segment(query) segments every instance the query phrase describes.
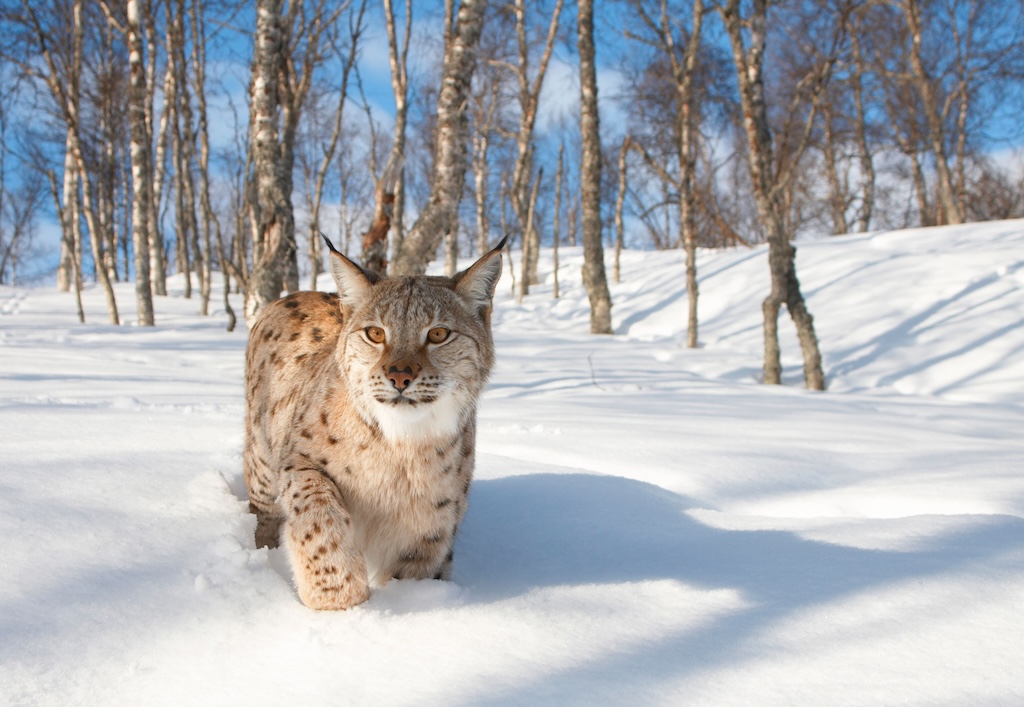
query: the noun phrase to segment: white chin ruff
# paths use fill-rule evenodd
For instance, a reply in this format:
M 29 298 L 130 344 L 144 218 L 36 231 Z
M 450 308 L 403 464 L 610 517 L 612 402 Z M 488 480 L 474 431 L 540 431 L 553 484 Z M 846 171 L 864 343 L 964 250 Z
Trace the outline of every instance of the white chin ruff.
M 372 414 L 385 438 L 391 441 L 413 441 L 449 437 L 459 432 L 462 413 L 462 408 L 456 396 L 444 395 L 431 403 L 420 403 L 416 405 L 404 404 L 393 405 L 376 403 L 372 407 Z

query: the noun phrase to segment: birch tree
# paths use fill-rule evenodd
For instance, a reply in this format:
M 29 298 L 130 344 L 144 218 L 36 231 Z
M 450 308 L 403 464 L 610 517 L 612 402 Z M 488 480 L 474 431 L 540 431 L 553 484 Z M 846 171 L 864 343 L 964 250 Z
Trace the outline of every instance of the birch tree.
M 923 24 L 922 13 L 925 5 L 919 0 L 903 0 L 896 5 L 900 9 L 908 31 L 910 40 L 910 77 L 919 95 L 921 109 L 927 125 L 929 146 L 933 154 L 939 198 L 944 223 L 957 224 L 962 223 L 962 214 L 956 198 L 945 141 L 946 132 L 943 125 L 941 110 L 935 84 L 931 80 L 923 58 Z
M 646 149 L 638 142 L 634 143 L 650 166 L 678 191 L 680 238 L 686 253 L 686 278 L 688 302 L 687 347 L 696 348 L 698 344 L 698 302 L 699 294 L 696 263 L 697 236 L 695 182 L 698 123 L 697 92 L 702 89 L 707 92 L 708 86 L 700 87 L 697 74 L 705 9 L 703 0 L 693 0 L 688 12 L 682 8 L 670 6 L 668 0 L 660 0 L 655 13 L 650 3 L 639 0 L 631 4 L 640 21 L 627 35 L 656 49 L 663 62 L 667 64 L 674 92 L 672 105 L 675 115 L 673 129 L 675 170 L 655 159 L 651 150 Z
M 366 0 L 362 0 L 349 21 L 349 37 L 347 49 L 342 58 L 340 84 L 332 90 L 338 95 L 332 115 L 329 132 L 325 141 L 314 140 L 318 147 L 318 160 L 305 166 L 307 208 L 309 212 L 309 227 L 308 232 L 310 263 L 310 289 L 317 289 L 317 278 L 322 269 L 321 240 L 320 236 L 321 210 L 325 186 L 330 169 L 334 161 L 343 130 L 349 80 L 358 55 L 359 44 L 362 33 L 366 6 Z M 336 54 L 342 55 L 340 48 L 335 47 Z
M 83 128 L 81 118 L 83 63 L 85 47 L 85 0 L 76 0 L 72 3 L 69 23 L 63 27 L 51 26 L 33 3 L 23 0 L 23 14 L 22 18 L 35 49 L 42 57 L 42 63 L 25 61 L 22 68 L 30 75 L 39 77 L 48 88 L 64 125 L 67 152 L 65 164 L 71 164 L 73 168 L 72 178 L 64 183 L 73 192 L 81 188 L 81 211 L 86 223 L 97 279 L 105 296 L 109 320 L 114 325 L 121 323 L 112 284 L 104 264 L 105 260 L 103 236 L 96 210 L 96 201 L 83 149 Z M 66 42 L 64 47 L 57 46 L 62 39 Z M 71 195 L 65 192 L 65 201 Z
M 150 133 L 147 127 L 147 102 L 149 94 L 144 49 L 144 24 L 150 11 L 148 0 L 127 0 L 124 9 L 124 24 L 117 18 L 112 8 L 106 2 L 101 3 L 109 24 L 123 35 L 128 49 L 129 77 L 128 104 L 132 185 L 132 245 L 134 252 L 135 284 L 138 324 L 144 326 L 155 325 L 150 275 L 149 234 L 149 218 L 151 210 L 152 164 L 150 152 Z
M 294 249 L 294 219 L 289 190 L 291 180 L 285 178 L 280 160 L 280 138 L 278 129 L 280 110 L 278 77 L 283 68 L 285 45 L 283 33 L 282 0 L 257 0 L 257 18 L 251 86 L 251 116 L 250 137 L 252 144 L 256 192 L 256 209 L 253 268 L 247 279 L 244 313 L 247 324 L 251 327 L 262 308 L 281 295 L 286 264 Z
M 204 316 L 209 315 L 209 306 L 212 290 L 212 264 L 214 252 L 212 243 L 221 244 L 220 224 L 212 208 L 210 193 L 210 150 L 208 116 L 206 97 L 206 45 L 205 22 L 203 17 L 201 0 L 191 0 L 189 14 L 192 36 L 193 93 L 196 99 L 197 125 L 195 135 L 198 142 L 198 153 L 199 197 L 201 216 L 203 261 L 202 265 L 200 314 Z M 225 269 L 222 261 L 221 269 Z
M 560 230 L 560 214 L 563 184 L 564 160 L 564 144 L 560 144 L 558 153 L 556 174 L 555 178 L 552 235 L 553 281 L 553 299 L 558 299 L 560 295 L 559 276 L 559 252 Z
M 623 140 L 620 147 L 618 161 L 618 180 L 614 212 L 615 240 L 615 247 L 613 265 L 613 281 L 617 284 L 621 282 L 621 256 L 624 240 L 624 217 L 623 212 L 627 187 L 627 157 L 629 152 L 631 140 L 628 134 Z
M 512 0 L 512 11 L 515 19 L 516 61 L 505 64 L 516 80 L 519 117 L 516 138 L 516 155 L 511 184 L 512 207 L 520 226 L 522 241 L 522 274 L 520 280 L 520 299 L 529 292 L 530 285 L 536 283 L 540 241 L 539 233 L 529 217 L 535 207 L 530 198 L 534 178 L 533 141 L 541 92 L 557 36 L 564 0 L 555 1 L 542 43 L 531 41 L 531 19 L 526 0 Z M 534 45 L 542 47 L 536 61 L 536 70 L 532 69 Z
M 392 274 L 401 275 L 422 274 L 434 256 L 443 238 L 453 227 L 464 186 L 467 163 L 468 120 L 467 107 L 473 73 L 476 67 L 477 50 L 483 25 L 486 0 L 463 0 L 459 7 L 445 57 L 441 88 L 437 100 L 437 141 L 429 201 L 403 241 L 401 250 L 394 259 Z
M 138 310 L 138 321 L 140 325 L 151 326 L 155 324 L 150 276 L 149 233 L 149 218 L 151 206 L 152 164 L 150 152 L 150 135 L 146 122 L 146 105 L 148 94 L 146 67 L 144 60 L 143 24 L 149 12 L 149 3 L 142 0 L 127 0 L 125 34 L 129 52 L 130 78 L 129 94 L 130 146 L 132 177 L 132 244 L 134 251 L 135 287 Z
M 256 29 L 251 86 L 250 129 L 254 178 L 254 194 L 250 204 L 253 233 L 253 268 L 246 280 L 245 318 L 250 327 L 263 306 L 280 296 L 283 289 L 298 290 L 297 248 L 293 207 L 291 200 L 297 131 L 305 102 L 313 83 L 314 73 L 324 60 L 325 52 L 322 39 L 348 4 L 333 5 L 329 12 L 327 0 L 319 0 L 309 6 L 301 2 L 288 3 L 286 12 L 283 0 L 258 0 Z
M 864 15 L 863 10 L 852 12 L 849 19 L 850 25 L 849 29 L 851 54 L 851 71 L 849 80 L 855 111 L 853 122 L 857 149 L 859 158 L 861 187 L 860 192 L 860 205 L 857 218 L 857 231 L 867 232 L 870 228 L 875 206 L 876 171 L 871 147 L 868 138 L 868 121 L 865 96 L 866 92 L 865 82 L 867 73 L 866 63 L 860 35 Z
M 388 161 L 390 165 L 404 165 L 408 125 L 409 98 L 408 55 L 411 43 L 411 31 L 413 19 L 413 0 L 406 0 L 404 8 L 404 27 L 399 35 L 393 0 L 384 0 L 384 6 L 392 89 L 395 102 L 395 111 L 391 155 Z M 405 233 L 404 228 L 405 183 L 403 170 L 387 175 L 389 180 L 393 180 L 393 198 L 388 211 L 389 228 L 393 233 L 392 244 L 395 254 L 401 251 Z M 386 274 L 387 231 L 384 232 L 385 239 L 381 245 L 386 255 L 377 254 L 373 257 L 375 266 L 383 268 L 380 274 Z M 375 205 L 375 223 L 380 224 L 385 205 L 379 198 Z M 385 192 L 378 187 L 374 192 L 382 197 Z
M 782 194 L 800 162 L 796 154 L 784 170 L 778 170 L 774 154 L 765 93 L 763 69 L 768 26 L 768 0 L 753 0 L 748 17 L 741 15 L 740 0 L 728 0 L 718 6 L 733 52 L 743 114 L 743 127 L 746 138 L 749 171 L 759 217 L 769 245 L 769 267 L 771 278 L 771 290 L 763 303 L 765 349 L 764 364 L 764 383 L 781 384 L 782 373 L 778 334 L 778 318 L 781 306 L 785 304 L 796 327 L 804 359 L 804 375 L 806 386 L 814 390 L 824 390 L 825 382 L 818 343 L 811 314 L 806 306 L 796 271 L 796 250 L 787 231 Z M 824 86 L 830 66 L 825 64 L 815 78 L 818 88 Z
M 502 83 L 495 70 L 482 61 L 478 76 L 483 75 L 478 83 L 480 87 L 471 98 L 471 161 L 474 183 L 474 197 L 476 232 L 476 249 L 479 254 L 486 253 L 491 225 L 490 216 L 490 162 L 493 143 L 499 124 L 502 102 Z
M 148 250 L 150 259 L 150 276 L 153 295 L 166 296 L 166 268 L 164 256 L 164 244 L 159 216 L 162 193 L 162 174 L 164 167 L 164 152 L 166 148 L 166 130 L 160 130 L 159 135 L 156 134 L 155 102 L 159 43 L 157 34 L 155 12 L 151 0 L 143 19 L 143 30 L 145 39 L 147 63 L 146 70 L 147 95 L 146 102 L 146 128 L 151 149 L 155 138 L 157 145 L 151 152 L 150 198 L 147 230 L 149 238 Z M 161 115 L 161 121 L 166 119 L 166 105 Z
M 578 0 L 577 27 L 577 42 L 580 65 L 580 131 L 582 139 L 582 156 L 580 169 L 582 222 L 582 236 L 584 252 L 583 281 L 589 297 L 591 314 L 591 334 L 612 334 L 611 315 L 612 303 L 607 281 L 602 240 L 601 207 L 601 152 L 597 92 L 593 16 L 593 0 Z

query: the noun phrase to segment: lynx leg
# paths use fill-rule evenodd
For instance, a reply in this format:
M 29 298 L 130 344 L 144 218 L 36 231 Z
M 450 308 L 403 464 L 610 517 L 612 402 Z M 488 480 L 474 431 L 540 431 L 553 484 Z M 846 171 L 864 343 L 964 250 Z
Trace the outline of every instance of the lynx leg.
M 255 533 L 255 543 L 257 548 L 267 547 L 272 548 L 278 547 L 280 534 L 280 528 L 284 519 L 262 508 L 250 499 L 249 507 L 251 512 L 256 516 L 257 522 Z
M 425 536 L 418 547 L 412 550 L 402 557 L 392 575 L 396 579 L 450 579 L 452 560 L 452 533 L 442 532 Z
M 258 548 L 265 547 L 276 548 L 279 543 L 280 526 L 283 520 L 277 507 L 270 474 L 265 463 L 254 454 L 247 450 L 244 460 L 244 473 L 249 501 L 249 509 L 256 517 L 255 543 Z
M 368 576 L 365 560 L 354 544 L 350 513 L 346 510 L 336 484 L 317 470 L 303 470 L 294 472 L 279 501 L 285 512 L 285 521 L 281 535 L 291 563 L 300 599 L 309 608 L 332 610 L 345 609 L 365 601 L 369 596 Z

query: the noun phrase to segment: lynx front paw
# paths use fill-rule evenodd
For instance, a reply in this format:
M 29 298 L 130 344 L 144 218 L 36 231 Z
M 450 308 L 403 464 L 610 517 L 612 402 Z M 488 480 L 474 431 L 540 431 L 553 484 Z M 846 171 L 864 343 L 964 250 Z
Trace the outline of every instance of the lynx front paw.
M 318 473 L 299 475 L 284 503 L 288 515 L 282 535 L 300 598 L 307 607 L 322 610 L 336 610 L 345 609 L 367 600 L 369 596 L 368 575 L 365 560 L 353 543 L 350 515 L 342 505 L 334 484 Z
M 365 577 L 361 579 L 352 572 L 341 568 L 328 567 L 323 574 L 317 575 L 315 569 L 311 576 L 296 576 L 299 596 L 304 605 L 315 610 L 343 610 L 362 603 L 369 598 L 369 587 Z
M 287 549 L 300 599 L 307 607 L 319 610 L 341 610 L 354 606 L 367 600 L 369 596 L 369 585 L 365 561 L 359 553 L 346 542 L 345 533 L 338 533 L 339 512 L 316 513 L 310 523 L 290 522 L 286 530 Z

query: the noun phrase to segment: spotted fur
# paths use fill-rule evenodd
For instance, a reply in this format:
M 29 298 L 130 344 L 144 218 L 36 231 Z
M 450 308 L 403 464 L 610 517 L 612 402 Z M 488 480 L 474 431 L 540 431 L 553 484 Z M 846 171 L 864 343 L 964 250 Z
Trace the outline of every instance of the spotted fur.
M 339 293 L 299 292 L 267 305 L 250 332 L 246 363 L 246 424 L 244 469 L 251 509 L 257 517 L 256 545 L 286 548 L 301 601 L 314 609 L 343 609 L 367 600 L 371 586 L 381 586 L 392 578 L 449 578 L 454 539 L 465 510 L 474 466 L 477 401 L 493 364 L 494 352 L 490 328 L 491 298 L 501 270 L 500 246 L 454 278 L 426 277 L 377 278 L 334 251 L 329 257 Z

